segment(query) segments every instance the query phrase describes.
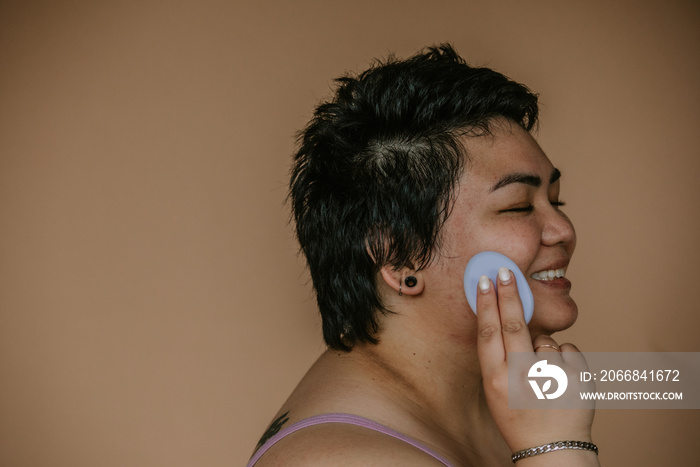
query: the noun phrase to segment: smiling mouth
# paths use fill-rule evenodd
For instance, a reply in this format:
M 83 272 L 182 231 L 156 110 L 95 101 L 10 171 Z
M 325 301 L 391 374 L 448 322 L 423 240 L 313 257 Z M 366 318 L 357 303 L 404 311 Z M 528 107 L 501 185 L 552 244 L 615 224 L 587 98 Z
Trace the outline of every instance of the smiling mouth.
M 559 269 L 554 269 L 541 271 L 534 273 L 530 276 L 533 279 L 541 281 L 551 281 L 556 279 L 565 277 L 565 271 L 564 267 Z

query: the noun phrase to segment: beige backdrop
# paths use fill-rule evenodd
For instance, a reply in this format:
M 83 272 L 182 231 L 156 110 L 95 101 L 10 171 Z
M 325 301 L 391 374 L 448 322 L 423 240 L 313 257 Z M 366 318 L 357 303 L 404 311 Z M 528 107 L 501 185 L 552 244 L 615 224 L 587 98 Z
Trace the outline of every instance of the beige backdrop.
M 698 301 L 700 142 L 700 7 L 697 1 L 277 1 L 139 1 L 3 1 L 0 8 L 0 464 L 4 466 L 243 466 L 267 422 L 323 347 L 312 293 L 289 226 L 285 188 L 294 134 L 309 119 L 314 104 L 328 93 L 331 79 L 392 51 L 404 57 L 429 44 L 450 40 L 471 63 L 490 65 L 542 94 L 541 144 L 564 174 L 563 197 L 578 231 L 579 245 L 570 272 L 581 315 L 575 328 L 559 336 L 587 351 L 699 351 L 700 308 Z M 696 465 L 699 411 L 599 411 L 594 434 L 604 465 Z

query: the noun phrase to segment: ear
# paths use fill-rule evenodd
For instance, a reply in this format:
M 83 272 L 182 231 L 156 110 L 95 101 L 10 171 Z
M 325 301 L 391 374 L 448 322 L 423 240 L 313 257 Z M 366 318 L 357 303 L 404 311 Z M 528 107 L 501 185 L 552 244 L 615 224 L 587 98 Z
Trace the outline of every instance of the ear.
M 395 269 L 388 265 L 384 265 L 380 270 L 383 279 L 388 286 L 395 290 L 398 295 L 400 293 L 404 295 L 414 296 L 422 293 L 424 286 L 421 273 L 411 270 L 407 268 Z M 414 277 L 416 280 L 415 286 L 410 287 L 406 285 L 406 278 L 410 276 Z

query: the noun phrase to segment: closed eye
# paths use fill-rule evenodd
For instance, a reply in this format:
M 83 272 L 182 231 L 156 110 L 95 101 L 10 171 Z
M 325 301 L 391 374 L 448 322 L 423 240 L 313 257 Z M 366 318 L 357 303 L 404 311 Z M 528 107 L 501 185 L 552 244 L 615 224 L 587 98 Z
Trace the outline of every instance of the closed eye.
M 507 209 L 503 210 L 500 210 L 499 213 L 516 212 L 516 213 L 521 212 L 529 212 L 533 211 L 534 207 L 533 205 L 528 205 L 526 206 L 520 207 Z
M 512 212 L 517 213 L 528 212 L 532 212 L 534 209 L 534 205 L 530 204 L 530 205 L 502 210 L 499 211 L 499 213 L 505 213 Z M 560 207 L 565 206 L 565 202 L 557 200 L 549 203 L 557 209 Z

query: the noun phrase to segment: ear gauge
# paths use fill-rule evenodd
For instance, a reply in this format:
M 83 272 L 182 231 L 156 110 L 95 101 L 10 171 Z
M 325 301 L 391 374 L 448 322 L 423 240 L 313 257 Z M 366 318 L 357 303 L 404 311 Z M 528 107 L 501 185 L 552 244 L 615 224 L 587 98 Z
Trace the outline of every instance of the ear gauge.
M 403 282 L 399 282 L 399 296 L 402 296 L 402 288 L 404 284 L 408 287 L 411 288 L 417 285 L 417 281 L 416 277 L 412 276 L 407 276 Z

